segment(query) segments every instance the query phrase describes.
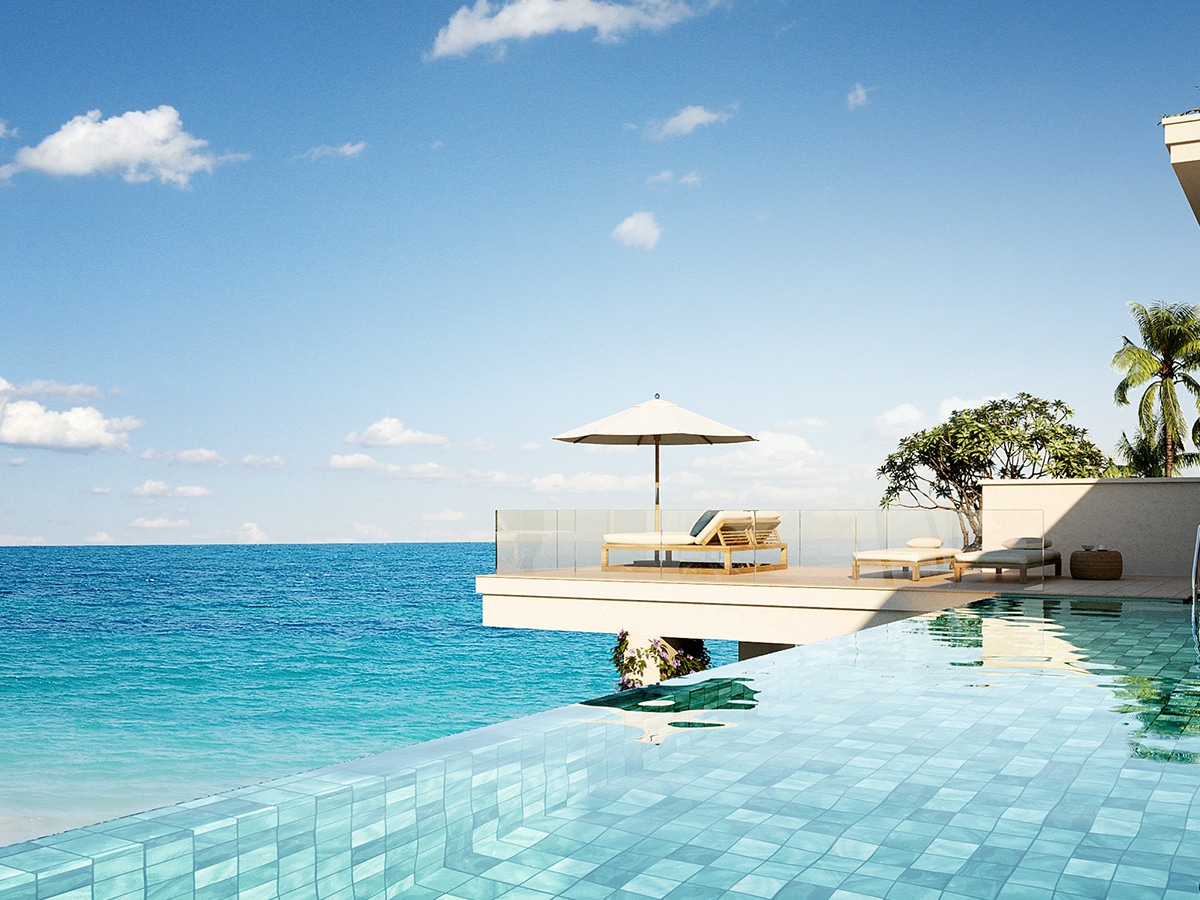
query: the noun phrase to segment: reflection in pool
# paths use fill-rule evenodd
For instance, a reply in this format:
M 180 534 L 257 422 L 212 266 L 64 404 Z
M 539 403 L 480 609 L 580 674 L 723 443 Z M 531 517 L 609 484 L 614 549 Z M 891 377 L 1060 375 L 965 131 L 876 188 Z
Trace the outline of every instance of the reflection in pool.
M 1050 598 L 1036 600 L 996 597 L 918 621 L 938 645 L 970 652 L 946 661 L 951 666 L 976 668 L 981 687 L 995 683 L 988 679 L 1025 674 L 1090 678 L 1099 686 L 1109 689 L 1117 701 L 1110 710 L 1127 717 L 1131 752 L 1134 757 L 1189 764 L 1200 763 L 1200 659 L 1195 644 L 1182 634 L 1181 600 L 1120 601 L 1096 599 L 1073 600 Z
M 722 710 L 745 710 L 755 707 L 758 692 L 748 686 L 749 678 L 715 678 L 692 684 L 657 684 L 586 701 L 582 705 L 607 708 L 620 713 L 619 723 L 640 730 L 642 734 L 635 740 L 645 743 L 660 744 L 670 733 L 669 728 L 715 728 L 734 724 L 726 721 L 699 718 L 701 713 Z M 618 721 L 611 719 L 585 719 L 586 722 Z

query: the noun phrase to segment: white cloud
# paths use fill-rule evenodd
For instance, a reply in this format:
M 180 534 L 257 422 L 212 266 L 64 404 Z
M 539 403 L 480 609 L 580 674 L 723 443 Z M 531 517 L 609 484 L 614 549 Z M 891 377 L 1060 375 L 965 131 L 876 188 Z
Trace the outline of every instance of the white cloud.
M 111 544 L 115 543 L 114 539 L 107 533 L 103 531 L 100 531 L 84 540 L 86 544 Z
M 692 105 L 684 108 L 665 122 L 661 123 L 651 123 L 649 130 L 651 135 L 658 138 L 664 138 L 688 135 L 698 127 L 714 123 L 727 121 L 731 117 L 731 113 L 720 113 L 709 110 L 705 106 Z
M 212 491 L 206 488 L 198 486 L 180 486 L 172 488 L 163 481 L 147 480 L 141 485 L 133 489 L 133 495 L 152 498 L 193 498 L 212 495 Z
M 698 456 L 692 463 L 697 470 L 720 473 L 722 477 L 757 478 L 797 478 L 811 475 L 814 464 L 825 461 L 825 452 L 814 449 L 806 438 L 795 434 L 778 431 L 762 431 L 757 442 L 737 444 L 735 449 L 727 452 Z
M 4 120 L 0 120 L 0 139 L 18 136 L 18 130 L 9 126 Z
M 343 439 L 343 443 L 357 443 L 363 446 L 439 445 L 447 443 L 447 438 L 440 435 L 421 432 L 406 428 L 399 419 L 392 417 L 385 417 L 367 428 L 361 435 L 355 432 L 348 433 Z
M 64 412 L 48 410 L 40 403 L 30 400 L 17 400 L 7 401 L 0 397 L 0 444 L 16 446 L 75 451 L 129 449 L 128 436 L 131 431 L 141 426 L 143 422 L 133 417 L 107 418 L 98 410 L 92 407 L 76 407 Z
M 131 527 L 146 529 L 180 528 L 189 526 L 189 522 L 185 519 L 175 520 L 171 520 L 165 517 L 161 517 L 153 519 L 148 519 L 139 517 L 130 523 Z
M 93 487 L 90 492 L 95 495 L 107 495 L 111 494 L 111 489 L 106 487 Z
M 343 157 L 356 157 L 366 146 L 366 142 L 348 143 L 337 145 L 323 145 L 314 147 L 302 154 L 300 158 L 317 159 L 334 156 Z
M 241 461 L 241 466 L 256 468 L 282 468 L 285 464 L 284 459 L 279 455 L 275 455 L 267 457 L 262 457 L 251 454 L 243 457 Z
M 521 445 L 520 450 L 528 452 L 533 452 L 542 449 L 543 445 L 534 441 L 530 441 Z
M 758 442 L 733 445 L 737 449 L 698 456 L 693 462 L 693 469 L 713 478 L 718 487 L 701 487 L 688 492 L 691 502 L 700 505 L 734 505 L 751 508 L 851 509 L 876 506 L 877 499 L 862 493 L 861 487 L 874 481 L 874 464 L 847 462 L 815 447 L 803 436 L 780 431 L 762 431 Z
M 149 448 L 140 454 L 141 459 L 164 461 L 168 463 L 204 467 L 224 467 L 228 462 L 215 451 L 202 448 L 191 449 L 176 452 L 158 451 L 154 448 Z
M 952 397 L 944 399 L 940 402 L 938 410 L 939 422 L 947 421 L 954 411 L 975 408 L 986 404 L 995 400 L 1008 399 L 1008 395 L 1003 393 L 998 395 L 990 395 L 974 399 L 965 399 L 958 397 Z
M 509 487 L 526 488 L 528 481 L 526 477 L 513 475 L 497 470 L 472 470 L 467 473 L 465 480 L 467 484 L 486 487 Z
M 464 512 L 453 510 L 446 510 L 436 513 L 427 513 L 422 516 L 423 520 L 429 522 L 456 522 L 465 520 L 466 516 Z
M 606 0 L 511 0 L 503 3 L 478 0 L 473 7 L 463 5 L 439 32 L 426 60 L 449 56 L 462 56 L 481 46 L 495 46 L 502 55 L 504 41 L 527 39 L 559 32 L 575 32 L 585 29 L 595 29 L 598 39 L 604 41 L 615 40 L 625 32 L 641 29 L 656 30 L 671 26 L 697 13 L 685 0 L 633 0 L 623 3 Z
M 197 466 L 226 466 L 226 460 L 214 451 L 201 448 L 180 451 L 174 455 L 174 463 Z
M 371 524 L 360 523 L 356 522 L 353 526 L 353 531 L 356 538 L 361 541 L 366 542 L 385 542 L 390 540 L 390 536 L 385 530 L 378 526 Z
M 640 475 L 632 476 L 620 476 L 611 474 L 585 472 L 567 476 L 558 473 L 532 478 L 531 489 L 536 493 L 563 494 L 593 494 L 647 492 L 651 489 L 652 483 L 649 476 Z
M 852 111 L 865 105 L 868 101 L 868 93 L 870 89 L 865 87 L 860 83 L 856 83 L 847 96 L 846 101 L 846 106 L 848 110 Z
M 29 460 L 25 457 L 14 457 L 9 460 L 9 465 L 16 467 L 25 465 Z
M 910 403 L 902 403 L 876 416 L 873 425 L 873 433 L 878 437 L 890 439 L 898 439 L 941 422 L 947 421 L 952 413 L 957 410 L 976 408 L 994 400 L 1007 398 L 1007 394 L 1000 394 L 971 399 L 956 397 L 945 398 L 939 403 L 937 416 L 935 421 L 914 405 Z
M 76 384 L 63 384 L 52 380 L 38 379 L 15 386 L 0 377 L 0 400 L 31 399 L 62 399 L 75 402 L 102 396 L 104 392 L 97 387 L 80 383 Z
M 692 187 L 701 183 L 702 179 L 697 172 L 690 172 L 676 179 L 674 172 L 670 170 L 663 170 L 653 175 L 649 176 L 645 179 L 645 183 L 652 186 L 655 185 L 677 183 L 683 186 Z
M 331 469 L 344 470 L 381 470 L 384 466 L 368 454 L 360 453 L 344 455 L 332 455 L 328 464 Z
M 440 480 L 455 477 L 455 471 L 433 462 L 411 465 L 382 464 L 366 453 L 330 456 L 329 469 L 348 471 L 372 471 L 381 473 L 389 477 Z
M 56 176 L 81 176 L 118 173 L 128 182 L 158 181 L 186 188 L 192 175 L 202 171 L 210 172 L 219 163 L 245 157 L 236 155 L 217 157 L 203 151 L 208 142 L 184 132 L 178 110 L 165 104 L 153 110 L 129 112 L 102 120 L 99 109 L 75 117 L 36 146 L 20 148 L 12 163 L 0 167 L 0 180 L 6 180 L 19 171 L 33 170 Z
M 239 543 L 261 543 L 267 541 L 267 536 L 263 530 L 255 523 L 251 522 L 246 522 L 236 530 L 235 535 Z
M 873 424 L 873 433 L 880 438 L 893 439 L 901 438 L 926 427 L 929 423 L 928 416 L 914 405 L 909 403 L 902 403 L 881 413 L 875 417 Z
M 654 248 L 662 233 L 662 227 L 657 223 L 653 212 L 645 211 L 632 214 L 620 223 L 610 234 L 613 239 L 626 246 L 643 248 L 649 250 Z
M 0 546 L 39 546 L 47 544 L 46 538 L 39 536 L 30 536 L 18 535 L 0 534 Z
M 481 453 L 491 452 L 497 449 L 497 445 L 482 438 L 475 438 L 461 445 L 457 445 L 455 449 L 460 449 L 472 452 Z

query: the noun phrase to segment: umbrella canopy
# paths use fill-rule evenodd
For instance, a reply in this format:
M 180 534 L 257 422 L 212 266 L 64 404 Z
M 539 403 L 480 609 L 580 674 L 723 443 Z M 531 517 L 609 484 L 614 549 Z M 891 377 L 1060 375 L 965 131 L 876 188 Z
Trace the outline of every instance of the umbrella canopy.
M 655 398 L 615 414 L 556 436 L 554 440 L 575 443 L 587 443 L 617 445 L 634 445 L 653 444 L 655 448 L 655 529 L 660 528 L 660 459 L 659 448 L 663 445 L 686 445 L 732 443 L 757 440 L 750 435 L 663 400 L 656 393 Z

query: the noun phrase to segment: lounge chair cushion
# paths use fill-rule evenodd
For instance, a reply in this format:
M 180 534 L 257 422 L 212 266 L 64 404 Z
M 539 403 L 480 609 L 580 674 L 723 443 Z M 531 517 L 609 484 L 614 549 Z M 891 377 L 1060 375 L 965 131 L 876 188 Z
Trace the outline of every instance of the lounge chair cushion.
M 954 552 L 940 548 L 926 547 L 906 547 L 904 548 L 887 548 L 875 550 L 858 551 L 853 554 L 854 560 L 860 563 L 893 564 L 903 565 L 907 563 L 928 563 L 942 561 L 948 562 L 954 558 Z
M 687 532 L 640 532 L 638 533 L 613 533 L 603 534 L 604 543 L 615 544 L 627 544 L 650 545 L 656 544 L 669 545 L 682 545 L 695 544 L 697 539 Z
M 707 510 L 697 519 L 690 532 L 691 536 L 698 536 L 715 516 L 719 514 L 719 510 Z
M 1060 552 L 1056 550 L 1045 551 L 1039 549 L 1025 549 L 1013 548 L 1001 550 L 979 551 L 960 551 L 954 555 L 956 560 L 962 563 L 970 563 L 978 567 L 985 568 L 989 566 L 1003 567 L 1026 566 L 1036 566 L 1052 562 L 1061 558 Z
M 916 537 L 907 541 L 907 546 L 911 548 L 939 548 L 943 546 L 943 540 L 936 537 Z
M 637 544 L 646 546 L 661 545 L 692 545 L 703 546 L 709 544 L 717 533 L 723 526 L 731 524 L 745 526 L 756 525 L 759 531 L 777 528 L 781 522 L 778 512 L 764 511 L 754 513 L 744 510 L 725 510 L 717 512 L 698 533 L 678 532 L 609 533 L 602 536 L 605 544 Z
M 1048 549 L 1052 546 L 1052 542 L 1046 539 L 1035 537 L 1023 537 L 1006 540 L 1002 543 L 1004 548 L 1011 549 L 1016 549 L 1035 550 Z

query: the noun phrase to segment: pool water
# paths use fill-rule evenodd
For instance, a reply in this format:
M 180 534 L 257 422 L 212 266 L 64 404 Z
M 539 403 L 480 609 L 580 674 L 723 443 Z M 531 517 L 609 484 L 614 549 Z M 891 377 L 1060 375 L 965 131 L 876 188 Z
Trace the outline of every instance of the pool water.
M 1195 897 L 1200 880 L 1200 674 L 1189 605 L 1178 602 L 999 597 L 697 674 L 663 686 L 571 706 L 347 764 L 0 850 L 0 898 L 35 896 L 168 896 L 498 898 L 836 898 Z

